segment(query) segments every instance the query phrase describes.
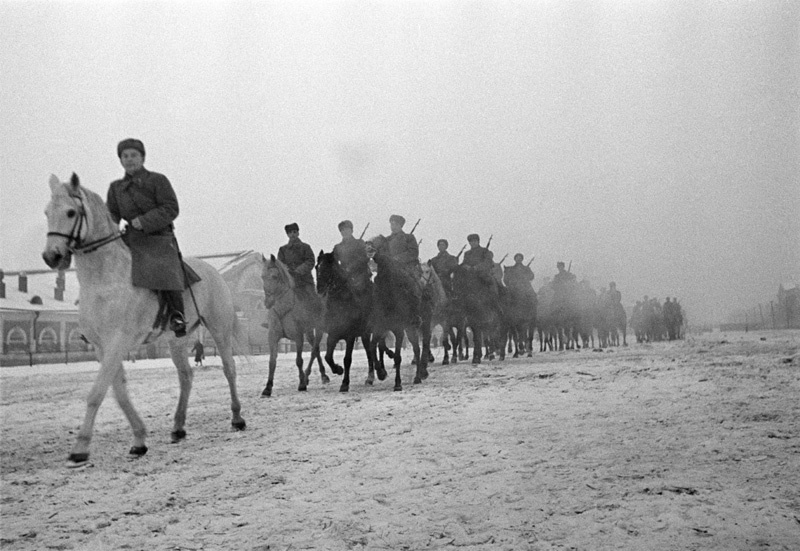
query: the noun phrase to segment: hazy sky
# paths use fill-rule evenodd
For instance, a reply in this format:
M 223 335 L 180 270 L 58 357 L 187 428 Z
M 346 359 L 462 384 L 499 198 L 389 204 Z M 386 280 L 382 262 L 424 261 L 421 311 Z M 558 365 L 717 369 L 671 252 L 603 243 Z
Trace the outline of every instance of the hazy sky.
M 370 222 L 367 234 L 388 233 L 388 215 L 402 213 L 421 241 L 421 258 L 434 257 L 436 239 L 446 237 L 454 255 L 476 231 L 500 259 L 505 253 L 533 255 L 538 286 L 561 259 L 598 288 L 615 279 L 626 303 L 642 296 L 679 296 L 692 321 L 721 319 L 738 305 L 768 300 L 780 283 L 800 282 L 800 3 L 792 1 L 448 2 L 0 2 L 0 268 L 7 270 L 41 268 L 49 174 L 66 179 L 74 170 L 88 187 L 105 197 L 109 182 L 123 175 L 114 148 L 126 136 L 145 141 L 147 169 L 166 174 L 178 194 L 181 212 L 175 226 L 181 247 L 187 256 L 252 249 L 269 254 L 286 241 L 283 225 L 294 220 L 315 252 L 331 249 L 338 240 L 337 222 L 351 218 L 357 234 Z

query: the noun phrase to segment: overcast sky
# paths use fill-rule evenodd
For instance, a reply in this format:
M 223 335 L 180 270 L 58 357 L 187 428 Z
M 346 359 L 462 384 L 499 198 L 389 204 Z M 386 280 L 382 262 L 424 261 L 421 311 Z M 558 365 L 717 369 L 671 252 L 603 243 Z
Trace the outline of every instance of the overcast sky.
M 296 221 L 313 251 L 330 250 L 339 239 L 336 223 L 351 218 L 358 235 L 369 222 L 368 235 L 389 232 L 388 215 L 404 214 L 409 231 L 416 221 L 422 260 L 435 256 L 435 240 L 447 237 L 454 255 L 476 231 L 500 259 L 505 253 L 535 255 L 536 287 L 554 272 L 557 259 L 572 263 L 572 271 L 599 288 L 615 280 L 627 305 L 644 294 L 679 297 L 692 321 L 720 320 L 739 305 L 768 301 L 780 283 L 800 283 L 800 22 L 800 3 L 792 1 L 498 2 L 0 2 L 0 269 L 41 269 L 50 172 L 66 180 L 74 170 L 86 186 L 105 197 L 109 182 L 124 174 L 116 156 L 116 142 L 130 136 L 144 140 L 147 168 L 169 177 L 181 203 L 176 232 L 185 255 L 198 255 L 252 249 L 268 254 L 285 242 L 284 224 Z

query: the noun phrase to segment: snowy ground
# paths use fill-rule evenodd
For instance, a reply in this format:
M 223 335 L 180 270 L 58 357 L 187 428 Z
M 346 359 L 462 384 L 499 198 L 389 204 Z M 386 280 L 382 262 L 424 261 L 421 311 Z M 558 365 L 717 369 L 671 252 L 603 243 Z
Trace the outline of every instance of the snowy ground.
M 216 358 L 207 358 L 212 367 L 197 370 L 189 411 L 186 442 L 173 445 L 168 442 L 178 389 L 176 373 L 165 360 L 126 363 L 131 396 L 150 429 L 149 454 L 139 459 L 129 459 L 130 429 L 110 394 L 98 413 L 90 466 L 73 472 L 63 466 L 86 408 L 84 401 L 98 365 L 94 363 L 0 369 L 2 436 L 0 549 L 161 550 L 415 549 L 600 550 L 694 549 L 699 550 L 799 549 L 800 533 L 800 332 L 709 334 L 678 343 L 636 344 L 615 351 L 550 353 L 480 365 L 434 366 L 423 385 L 412 385 L 412 367 L 403 367 L 404 392 L 392 392 L 392 378 L 366 388 L 363 352 L 358 353 L 350 394 L 338 393 L 340 377 L 324 387 L 315 372 L 307 393 L 297 393 L 297 372 L 289 355 L 280 359 L 273 398 L 258 397 L 267 377 L 266 357 L 239 358 L 239 390 L 248 427 L 245 432 L 231 432 L 227 386 Z

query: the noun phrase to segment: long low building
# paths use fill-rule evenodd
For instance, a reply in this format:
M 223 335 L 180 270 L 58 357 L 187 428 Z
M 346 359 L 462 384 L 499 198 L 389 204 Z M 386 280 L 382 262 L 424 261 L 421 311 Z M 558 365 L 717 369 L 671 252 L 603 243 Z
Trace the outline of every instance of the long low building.
M 7 272 L 0 270 L 0 333 L 2 340 L 0 351 L 0 366 L 22 365 L 40 363 L 64 363 L 94 359 L 93 347 L 83 339 L 78 320 L 79 283 L 74 268 L 62 271 L 36 269 L 32 270 Z M 233 292 L 237 314 L 248 330 L 248 353 L 259 353 L 265 351 L 267 344 L 265 324 L 267 319 L 261 277 L 261 254 L 253 251 L 240 251 L 232 253 L 199 256 L 219 270 Z M 130 354 L 132 358 L 168 356 L 166 342 L 156 345 L 143 346 Z M 201 329 L 197 337 L 202 339 L 210 355 L 215 353 L 213 340 Z

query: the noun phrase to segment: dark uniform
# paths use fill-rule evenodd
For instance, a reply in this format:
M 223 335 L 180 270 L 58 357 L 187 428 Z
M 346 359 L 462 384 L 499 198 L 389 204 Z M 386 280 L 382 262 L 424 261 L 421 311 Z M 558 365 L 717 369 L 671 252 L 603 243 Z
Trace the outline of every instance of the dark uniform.
M 186 286 L 186 280 L 173 230 L 173 222 L 179 214 L 178 200 L 170 182 L 164 175 L 143 168 L 111 183 L 107 195 L 107 207 L 116 224 L 125 219 L 128 223 L 124 239 L 132 251 L 132 284 L 137 287 L 159 291 L 170 308 L 174 331 L 182 337 L 186 332 L 183 322 L 184 306 L 182 292 Z M 127 139 L 118 144 L 118 156 L 126 149 L 135 149 L 144 156 L 144 146 L 140 140 Z M 131 222 L 138 217 L 143 229 L 135 229 Z
M 421 301 L 423 292 L 421 280 L 421 269 L 419 265 L 419 253 L 418 244 L 413 234 L 407 234 L 402 229 L 406 219 L 399 215 L 392 215 L 389 222 L 396 226 L 386 240 L 389 257 L 393 259 L 404 276 L 403 283 L 416 300 L 411 306 L 412 317 L 418 317 L 421 306 Z
M 341 242 L 335 245 L 333 251 L 334 257 L 341 265 L 348 279 L 356 290 L 363 290 L 371 277 L 371 272 L 369 266 L 369 258 L 366 251 L 366 245 L 364 241 L 351 235 L 343 237 Z M 352 229 L 352 225 L 347 226 Z
M 493 295 L 499 297 L 499 288 L 496 280 L 493 274 L 494 267 L 493 254 L 490 250 L 477 244 L 477 245 L 468 249 L 464 254 L 464 259 L 461 265 L 472 271 L 474 271 L 479 281 L 489 287 Z M 477 241 L 479 244 L 479 236 L 471 233 L 468 237 L 468 242 Z
M 528 291 L 532 289 L 530 282 L 534 280 L 534 274 L 530 267 L 519 262 L 514 265 L 504 269 L 504 281 L 507 287 L 512 290 L 528 293 Z
M 558 308 L 565 306 L 568 300 L 574 292 L 574 285 L 576 281 L 576 276 L 570 272 L 564 270 L 564 262 L 557 262 L 558 273 L 553 278 L 552 282 L 554 293 L 554 302 Z
M 312 273 L 315 263 L 315 258 L 312 250 L 310 246 L 302 241 L 298 238 L 291 238 L 289 242 L 279 248 L 278 259 L 286 265 L 294 279 L 297 290 L 304 292 L 306 287 L 310 287 L 313 293 L 314 283 Z M 297 225 L 290 225 L 286 226 L 287 232 Z
M 448 296 L 452 288 L 452 274 L 458 265 L 457 257 L 446 251 L 447 244 L 447 240 L 440 240 L 437 244 L 444 243 L 444 250 L 440 250 L 436 257 L 431 258 L 428 262 L 436 273 L 443 285 Z

